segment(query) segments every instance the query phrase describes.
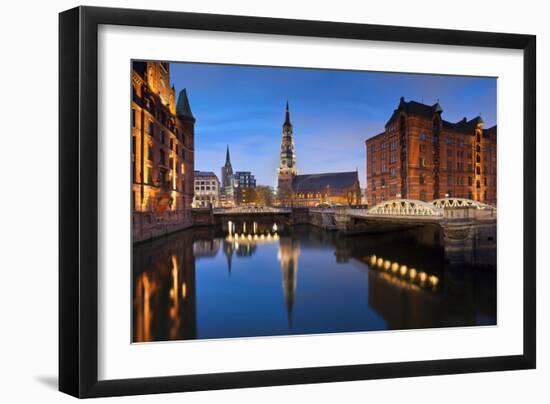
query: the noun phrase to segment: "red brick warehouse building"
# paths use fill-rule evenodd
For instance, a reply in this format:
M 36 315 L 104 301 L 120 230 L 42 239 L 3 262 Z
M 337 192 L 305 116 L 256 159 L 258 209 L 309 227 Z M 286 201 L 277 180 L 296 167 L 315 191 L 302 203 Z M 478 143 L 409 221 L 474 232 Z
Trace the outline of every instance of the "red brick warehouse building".
M 464 118 L 456 124 L 442 119 L 443 110 L 439 104 L 428 105 L 414 101 L 406 102 L 402 96 L 399 104 L 386 124 L 384 132 L 366 140 L 367 170 L 367 197 L 369 205 L 373 206 L 381 201 L 401 198 L 427 201 L 447 197 L 467 198 L 496 206 L 497 144 L 497 125 L 484 130 L 484 123 L 480 116 L 468 120 Z

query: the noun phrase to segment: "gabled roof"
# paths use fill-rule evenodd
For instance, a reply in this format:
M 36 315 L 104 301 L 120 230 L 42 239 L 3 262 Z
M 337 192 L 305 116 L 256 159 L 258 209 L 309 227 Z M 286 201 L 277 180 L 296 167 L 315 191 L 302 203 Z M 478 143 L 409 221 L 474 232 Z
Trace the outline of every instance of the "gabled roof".
M 177 102 L 176 111 L 178 117 L 190 118 L 194 119 L 193 115 L 191 111 L 190 105 L 187 94 L 186 89 L 182 89 L 179 94 Z
M 295 192 L 306 191 L 315 191 L 325 189 L 328 187 L 333 188 L 348 188 L 353 186 L 359 182 L 357 170 L 350 172 L 342 172 L 330 173 L 310 174 L 298 175 L 293 178 L 292 187 Z
M 401 97 L 399 105 L 397 109 L 395 109 L 392 115 L 388 121 L 387 120 L 386 126 L 398 116 L 400 111 L 404 111 L 405 113 L 415 115 L 427 117 L 432 118 L 434 114 L 443 112 L 443 110 L 438 102 L 432 105 L 424 104 L 413 100 L 406 102 L 403 97 Z
M 462 120 L 455 123 L 443 120 L 443 127 L 453 130 L 473 135 L 475 134 L 475 130 L 478 124 L 483 124 L 483 120 L 479 115 L 469 121 L 464 117 Z

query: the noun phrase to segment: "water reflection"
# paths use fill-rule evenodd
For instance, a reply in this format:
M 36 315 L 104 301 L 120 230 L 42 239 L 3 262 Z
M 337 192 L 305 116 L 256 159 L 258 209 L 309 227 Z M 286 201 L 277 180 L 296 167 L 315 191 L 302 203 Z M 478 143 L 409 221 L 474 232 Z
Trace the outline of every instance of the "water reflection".
M 471 268 L 454 269 L 446 266 L 441 250 L 423 244 L 405 234 L 343 237 L 309 226 L 298 226 L 282 231 L 272 226 L 264 226 L 254 223 L 227 226 L 229 232 L 208 228 L 193 229 L 135 246 L 133 264 L 133 340 L 137 342 L 205 338 L 218 338 L 336 332 L 496 324 L 496 277 L 494 272 Z

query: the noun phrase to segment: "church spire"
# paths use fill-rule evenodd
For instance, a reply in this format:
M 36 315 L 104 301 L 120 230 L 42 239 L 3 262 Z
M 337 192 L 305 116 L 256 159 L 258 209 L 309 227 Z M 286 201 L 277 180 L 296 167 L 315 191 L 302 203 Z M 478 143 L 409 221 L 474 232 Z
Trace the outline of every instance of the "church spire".
M 227 144 L 226 155 L 226 160 L 225 162 L 226 166 L 231 165 L 230 160 L 230 154 L 228 145 Z
M 290 121 L 289 104 L 287 99 L 286 103 L 285 120 L 284 125 L 292 125 Z

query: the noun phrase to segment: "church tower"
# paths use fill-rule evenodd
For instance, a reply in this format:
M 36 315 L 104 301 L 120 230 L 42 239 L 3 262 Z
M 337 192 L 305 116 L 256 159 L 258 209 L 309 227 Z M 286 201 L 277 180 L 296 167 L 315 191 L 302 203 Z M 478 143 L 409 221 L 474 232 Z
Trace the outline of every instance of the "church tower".
M 227 145 L 226 154 L 226 159 L 225 164 L 221 169 L 221 174 L 222 182 L 221 186 L 225 189 L 227 187 L 231 185 L 231 181 L 233 176 L 233 172 L 232 167 L 230 160 L 230 155 L 228 146 Z
M 288 101 L 287 100 L 286 107 L 285 120 L 282 129 L 282 137 L 280 153 L 280 162 L 278 170 L 278 191 L 280 199 L 286 199 L 291 197 L 292 189 L 292 181 L 298 172 L 297 170 L 295 150 L 293 134 L 293 127 L 290 121 L 290 117 Z

